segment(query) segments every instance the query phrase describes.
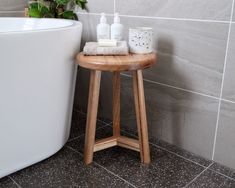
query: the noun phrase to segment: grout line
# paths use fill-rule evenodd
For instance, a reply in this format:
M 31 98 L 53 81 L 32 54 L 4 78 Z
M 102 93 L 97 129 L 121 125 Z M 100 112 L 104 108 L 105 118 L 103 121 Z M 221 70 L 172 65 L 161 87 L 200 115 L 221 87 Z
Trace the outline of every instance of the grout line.
M 182 156 L 178 154 L 167 149 L 157 145 L 155 143 L 149 142 L 151 145 L 155 147 L 168 152 L 177 156 L 181 158 L 183 158 L 183 159 L 198 165 L 204 168 L 207 168 L 207 166 L 202 165 L 196 162 Z M 128 132 L 129 131 L 121 130 L 124 132 L 135 137 L 137 136 L 133 134 Z
M 114 6 L 114 15 L 116 12 L 116 0 L 113 0 Z
M 230 22 L 231 21 L 220 20 L 216 20 L 200 19 L 194 19 L 180 18 L 166 17 L 150 16 L 146 16 L 130 15 L 120 14 L 119 13 L 120 17 L 133 18 L 151 19 L 164 20 L 169 20 L 182 21 L 186 21 L 201 22 L 218 23 L 224 23 L 229 24 Z M 100 13 L 94 13 L 82 12 L 78 12 L 76 13 L 83 14 L 96 15 L 100 15 Z M 113 14 L 105 14 L 109 16 L 113 16 Z M 116 12 L 116 5 L 114 5 L 115 9 Z
M 167 17 L 151 16 L 146 16 L 130 15 L 126 15 L 122 14 L 119 16 L 124 17 L 135 18 L 139 18 L 152 19 L 167 20 L 183 21 L 189 21 L 200 22 L 204 22 L 219 23 L 229 23 L 227 24 L 231 23 L 229 21 L 221 20 L 214 20 L 202 19 L 198 19 L 182 18 Z
M 224 82 L 226 71 L 227 61 L 228 57 L 228 53 L 230 38 L 231 33 L 232 21 L 234 9 L 234 3 L 235 1 L 233 0 L 232 5 L 231 13 L 230 18 L 230 22 L 229 27 L 227 40 L 226 51 L 224 62 L 223 73 L 221 86 L 219 102 L 218 109 L 216 125 L 214 136 L 213 150 L 212 155 L 212 160 L 214 160 L 215 153 L 215 149 L 216 145 L 217 135 L 219 123 L 219 119 L 221 108 L 221 101 L 223 92 Z
M 14 183 L 15 184 L 16 184 L 18 188 L 23 188 L 19 185 L 21 184 L 19 184 L 9 175 L 10 176 L 6 176 L 9 177 Z
M 84 133 L 80 135 L 75 137 L 68 140 L 67 142 L 70 142 L 75 140 L 84 135 Z
M 168 152 L 177 156 L 183 159 L 193 163 L 200 166 L 204 168 L 208 168 L 206 166 L 202 165 L 197 162 L 196 162 L 184 157 L 183 156 L 171 151 L 167 149 L 157 145 L 151 142 L 149 142 L 152 146 L 156 146 L 155 147 Z
M 186 92 L 195 94 L 210 98 L 216 99 L 219 100 L 220 98 L 210 95 L 205 94 L 198 92 L 182 88 L 166 84 L 154 81 L 147 79 L 143 79 L 144 81 L 155 84 L 163 86 L 168 87 L 179 90 L 184 91 Z M 133 76 L 123 73 L 120 74 L 127 77 L 131 77 L 130 78 Z
M 235 104 L 235 101 L 233 101 L 225 99 L 221 99 L 222 101 L 231 103 Z
M 222 173 L 212 169 L 207 169 L 214 172 L 227 178 L 233 181 L 235 181 L 235 178 L 230 177 Z
M 85 135 L 85 133 L 82 134 L 76 137 L 72 138 L 66 142 L 70 142 L 75 140 Z M 111 122 L 110 124 L 107 124 L 96 129 L 96 131 L 104 128 L 110 126 Z
M 138 188 L 135 186 L 131 183 L 121 177 L 113 172 L 109 170 L 103 166 L 94 161 L 95 164 L 108 172 L 113 175 L 127 183 L 127 184 L 133 186 L 131 187 Z
M 98 119 L 96 120 L 98 121 L 105 124 L 105 125 L 109 125 L 113 123 L 112 122 L 108 123 L 102 120 Z
M 183 187 L 185 188 L 187 187 L 191 184 L 200 176 L 208 169 L 209 169 L 209 167 L 214 163 L 211 164 L 200 173 L 191 181 Z
M 81 156 L 83 157 L 83 154 L 70 146 L 66 146 L 67 148 L 77 153 Z
M 87 116 L 87 114 L 86 113 L 79 110 L 75 108 L 73 110 L 78 113 L 82 113 L 80 114 Z M 112 124 L 112 122 L 108 123 L 98 118 L 97 117 L 97 121 L 101 122 L 107 125 Z
M 179 90 L 195 94 L 210 98 L 218 100 L 223 100 L 221 101 L 229 102 L 235 104 L 235 101 L 231 100 L 229 100 L 217 97 L 210 95 L 209 95 L 202 93 L 186 89 L 170 85 L 154 81 L 146 79 L 143 79 L 144 81 L 155 84 L 163 86 L 168 87 Z M 123 73 L 120 74 L 122 75 L 130 78 L 133 76 Z
M 87 114 L 86 113 L 79 110 L 75 108 L 73 110 L 76 112 L 81 113 L 81 114 L 86 116 Z
M 85 15 L 100 16 L 102 14 L 100 13 L 93 13 L 83 12 L 79 12 L 79 11 L 75 13 Z M 104 15 L 109 16 L 114 16 L 114 14 L 107 13 Z
M 138 188 L 135 186 L 131 183 L 124 179 L 118 175 L 109 170 L 103 166 L 94 161 L 92 162 L 95 164 L 106 171 L 107 172 L 120 179 L 127 183 L 129 185 L 135 188 Z M 77 153 L 81 156 L 83 157 L 83 154 L 80 152 L 69 146 L 65 146 L 68 148 Z

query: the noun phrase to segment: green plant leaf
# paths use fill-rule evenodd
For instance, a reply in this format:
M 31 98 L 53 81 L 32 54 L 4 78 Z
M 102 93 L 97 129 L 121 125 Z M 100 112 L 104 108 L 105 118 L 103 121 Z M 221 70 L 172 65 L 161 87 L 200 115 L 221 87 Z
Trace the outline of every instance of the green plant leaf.
M 50 11 L 46 6 L 42 6 L 40 11 L 42 15 L 44 15 L 50 13 Z
M 36 10 L 39 6 L 39 3 L 37 2 L 33 3 L 30 3 L 29 8 L 29 9 L 32 8 L 36 8 Z
M 39 1 L 31 3 L 30 2 L 29 9 L 29 15 L 30 17 L 41 18 L 60 18 L 69 19 L 78 20 L 78 19 L 77 15 L 73 12 L 74 6 L 75 5 L 77 5 L 83 9 L 85 9 L 85 8 L 87 1 L 88 0 L 39 0 Z
M 63 18 L 66 19 L 74 19 L 72 20 L 76 19 L 76 14 L 72 11 L 65 11 L 62 15 Z
M 59 5 L 64 5 L 64 6 L 68 4 L 70 0 L 55 0 L 55 2 Z
M 77 0 L 75 1 L 77 5 L 83 9 L 85 9 L 87 1 L 88 0 Z
M 39 10 L 37 9 L 39 8 L 30 8 L 28 12 L 28 13 L 30 17 L 39 18 L 41 17 L 41 14 Z

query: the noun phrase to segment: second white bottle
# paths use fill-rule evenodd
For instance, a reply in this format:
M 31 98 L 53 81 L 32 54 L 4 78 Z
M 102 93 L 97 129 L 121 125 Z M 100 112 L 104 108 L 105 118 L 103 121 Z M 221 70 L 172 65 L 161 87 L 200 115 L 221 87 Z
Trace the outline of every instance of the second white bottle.
M 114 23 L 111 26 L 111 39 L 113 39 L 119 41 L 123 40 L 123 32 L 124 28 L 123 26 L 120 22 L 120 18 L 118 13 L 115 13 L 114 19 Z

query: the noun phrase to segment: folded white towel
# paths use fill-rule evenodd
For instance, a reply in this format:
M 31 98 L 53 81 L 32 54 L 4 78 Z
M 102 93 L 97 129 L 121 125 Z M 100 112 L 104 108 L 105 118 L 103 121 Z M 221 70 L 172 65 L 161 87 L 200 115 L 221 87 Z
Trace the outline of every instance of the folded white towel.
M 117 43 L 118 41 L 110 39 L 99 39 L 98 42 L 99 47 L 116 47 L 117 45 Z
M 84 48 L 83 51 L 85 55 L 128 55 L 129 51 L 129 49 L 126 41 L 119 41 L 118 43 L 117 41 L 117 46 L 113 47 L 100 47 L 97 42 L 88 42 L 86 43 Z

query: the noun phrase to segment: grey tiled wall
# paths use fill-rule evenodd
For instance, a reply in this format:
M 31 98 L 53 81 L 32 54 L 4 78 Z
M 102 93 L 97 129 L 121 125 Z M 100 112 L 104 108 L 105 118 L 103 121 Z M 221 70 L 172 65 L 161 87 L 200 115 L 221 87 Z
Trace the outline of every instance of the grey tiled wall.
M 145 26 L 152 27 L 155 32 L 155 48 L 157 49 L 159 58 L 156 66 L 150 69 L 144 71 L 146 100 L 147 106 L 149 129 L 150 134 L 156 137 L 177 145 L 183 148 L 207 158 L 214 160 L 230 167 L 235 168 L 235 84 L 235 11 L 231 8 L 234 6 L 232 0 L 210 0 L 206 1 L 202 0 L 184 0 L 180 1 L 174 0 L 170 1 L 160 0 L 96 0 L 96 3 L 90 0 L 89 4 L 90 13 L 80 12 L 78 14 L 84 26 L 83 42 L 95 40 L 95 35 L 96 25 L 99 20 L 99 13 L 103 11 L 109 13 L 110 22 L 115 11 L 120 13 L 122 21 L 126 28 L 125 34 L 125 38 L 128 39 L 128 28 L 136 26 Z M 124 126 L 136 127 L 131 80 L 127 72 L 122 78 L 122 122 Z M 111 118 L 112 93 L 111 77 L 111 73 L 104 73 L 102 81 L 99 112 L 101 116 Z M 81 68 L 79 71 L 75 104 L 79 108 L 86 110 L 86 106 L 89 80 L 89 72 Z
M 24 14 L 24 8 L 27 6 L 28 0 L 0 0 L 0 17 L 22 17 Z
M 234 77 L 235 71 L 235 24 L 232 24 L 231 29 L 229 45 L 228 52 L 227 63 L 225 71 L 225 78 L 223 90 L 223 98 L 230 100 L 235 101 L 235 75 Z

